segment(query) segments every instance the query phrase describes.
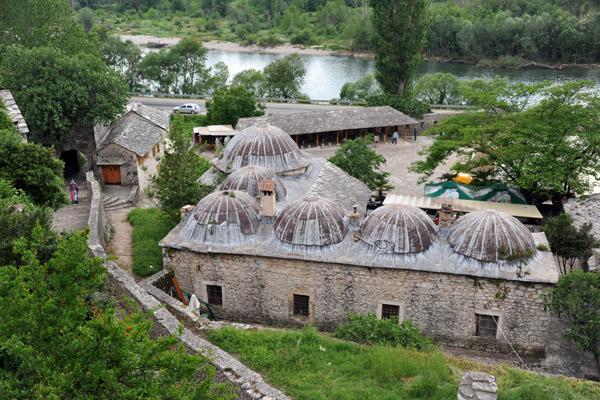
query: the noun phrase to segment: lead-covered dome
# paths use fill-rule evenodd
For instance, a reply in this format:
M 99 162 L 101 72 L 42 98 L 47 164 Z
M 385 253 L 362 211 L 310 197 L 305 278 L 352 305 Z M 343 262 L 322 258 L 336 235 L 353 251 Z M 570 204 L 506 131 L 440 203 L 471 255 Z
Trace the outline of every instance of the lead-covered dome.
M 281 180 L 276 176 L 274 172 L 264 167 L 252 166 L 247 166 L 238 169 L 229 175 L 224 181 L 221 186 L 221 190 L 236 190 L 245 191 L 253 198 L 260 197 L 260 182 L 263 180 L 275 180 L 275 192 L 277 201 L 281 201 L 285 199 L 286 195 L 286 190 Z
M 315 246 L 324 246 L 341 242 L 344 239 L 347 229 L 344 219 L 344 215 L 343 211 L 339 206 L 329 199 L 318 197 L 305 197 L 293 202 L 285 208 L 277 219 L 274 226 L 274 232 L 277 238 L 286 243 L 294 245 Z
M 497 262 L 513 254 L 525 252 L 535 248 L 535 242 L 532 234 L 524 225 L 515 218 L 507 214 L 491 210 L 483 210 L 470 213 L 457 220 L 452 226 L 448 240 L 451 247 L 456 253 L 482 261 L 489 262 Z
M 371 213 L 362 226 L 360 232 L 362 241 L 371 246 L 378 252 L 404 254 L 421 252 L 429 248 L 436 238 L 436 228 L 430 217 L 422 210 L 416 207 L 397 205 L 387 205 L 378 208 Z
M 184 224 L 179 236 L 192 243 L 215 244 L 232 245 L 246 243 L 256 233 L 260 226 L 259 219 L 260 208 L 257 202 L 246 193 L 238 191 L 218 191 L 207 196 L 200 200 Z
M 258 166 L 268 168 L 277 174 L 292 173 L 302 173 L 304 168 L 309 164 L 309 156 L 300 150 L 297 145 L 288 134 L 279 128 L 268 124 L 256 126 L 251 126 L 240 131 L 227 145 L 220 160 L 213 161 L 213 165 L 218 169 L 224 172 L 232 171 L 245 166 Z

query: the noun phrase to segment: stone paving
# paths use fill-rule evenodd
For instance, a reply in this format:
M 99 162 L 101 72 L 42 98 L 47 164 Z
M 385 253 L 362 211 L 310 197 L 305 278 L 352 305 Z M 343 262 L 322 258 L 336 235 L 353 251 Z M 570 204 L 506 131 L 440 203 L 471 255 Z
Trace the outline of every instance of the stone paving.
M 52 226 L 54 231 L 59 232 L 65 231 L 69 232 L 74 231 L 80 231 L 85 229 L 88 222 L 90 207 L 90 197 L 87 183 L 81 174 L 74 178 L 78 185 L 79 193 L 79 204 L 70 204 L 59 209 L 53 212 L 53 222 Z M 68 184 L 63 188 L 69 197 L 70 202 L 69 188 Z

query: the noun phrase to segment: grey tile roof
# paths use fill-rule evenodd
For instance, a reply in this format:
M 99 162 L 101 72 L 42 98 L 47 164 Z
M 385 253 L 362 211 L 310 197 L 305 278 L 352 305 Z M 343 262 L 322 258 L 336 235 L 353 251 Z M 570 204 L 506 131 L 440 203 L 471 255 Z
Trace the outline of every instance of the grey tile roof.
M 22 137 L 24 142 L 28 141 L 27 140 L 27 133 L 29 133 L 29 130 L 23 116 L 10 91 L 8 90 L 0 90 L 0 98 L 3 102 L 7 109 L 10 117 L 16 125 L 18 130 Z
M 168 129 L 169 114 L 161 110 L 145 106 L 141 105 L 134 107 L 124 115 L 119 118 L 114 126 L 111 127 L 109 132 L 98 146 L 97 152 L 111 143 L 117 144 L 141 156 L 146 154 L 160 141 L 162 137 L 167 135 Z
M 345 109 L 326 111 L 307 112 L 292 114 L 282 114 L 259 117 L 245 118 L 239 119 L 235 129 L 241 130 L 263 121 L 269 124 L 280 128 L 290 135 L 315 133 L 322 132 L 343 131 L 347 129 L 356 129 L 403 125 L 410 125 L 417 124 L 418 122 L 399 111 L 387 106 L 369 107 L 351 109 Z

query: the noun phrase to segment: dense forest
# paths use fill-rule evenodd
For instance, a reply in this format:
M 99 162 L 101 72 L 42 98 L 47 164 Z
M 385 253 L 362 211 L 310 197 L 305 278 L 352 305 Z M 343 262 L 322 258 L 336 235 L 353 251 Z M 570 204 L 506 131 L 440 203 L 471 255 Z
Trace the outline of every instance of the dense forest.
M 356 51 L 367 51 L 371 50 L 370 35 L 372 30 L 368 16 L 371 11 L 368 0 L 69 0 L 73 8 L 89 19 L 108 24 L 115 30 L 136 33 L 167 35 L 179 35 L 196 34 L 202 37 L 268 46 L 288 42 L 299 45 L 318 45 L 333 49 Z M 431 2 L 430 22 L 425 50 L 426 56 L 471 62 L 498 60 L 506 66 L 517 66 L 528 61 L 567 63 L 597 63 L 600 59 L 600 0 L 448 0 Z

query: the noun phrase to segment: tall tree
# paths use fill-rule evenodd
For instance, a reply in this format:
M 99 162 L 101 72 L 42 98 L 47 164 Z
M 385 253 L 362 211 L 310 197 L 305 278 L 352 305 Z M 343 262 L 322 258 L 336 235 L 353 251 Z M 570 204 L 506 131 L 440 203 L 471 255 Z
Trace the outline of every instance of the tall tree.
M 598 373 L 600 378 L 600 273 L 592 273 L 575 270 L 560 276 L 557 284 L 545 297 L 544 306 L 557 313 L 566 313 L 574 326 L 565 333 L 565 338 L 569 339 L 576 343 L 582 352 L 590 352 L 594 357 Z
M 138 73 L 138 65 L 141 59 L 141 49 L 130 40 L 124 42 L 117 36 L 108 36 L 101 46 L 102 58 L 108 66 L 123 74 L 130 89 L 134 91 L 139 90 Z
M 233 87 L 226 90 L 217 90 L 212 99 L 206 102 L 207 116 L 208 123 L 216 125 L 223 124 L 227 124 L 235 126 L 239 118 L 248 117 L 252 117 L 264 115 L 265 106 L 259 103 L 257 103 L 253 93 L 241 87 Z
M 306 69 L 302 60 L 298 54 L 291 54 L 276 60 L 267 65 L 263 70 L 265 87 L 268 96 L 273 97 L 290 98 L 299 97 L 301 94 L 300 89 L 304 82 L 306 74 Z
M 60 146 L 63 136 L 73 132 L 74 124 L 79 123 L 91 126 L 101 122 L 110 122 L 122 111 L 129 96 L 128 89 L 121 75 L 108 68 L 98 55 L 86 53 L 70 55 L 52 47 L 41 47 L 29 49 L 21 47 L 11 47 L 9 54 L 0 65 L 0 84 L 11 90 L 24 115 L 31 132 L 30 137 L 37 143 Z
M 183 205 L 194 204 L 212 191 L 213 187 L 204 185 L 197 180 L 210 168 L 211 164 L 196 151 L 184 129 L 183 116 L 179 115 L 172 119 L 170 135 L 171 145 L 167 148 L 161 161 L 159 174 L 151 177 L 151 185 L 147 191 L 149 197 L 158 200 L 160 209 L 175 220 L 178 220 L 179 210 Z
M 600 96 L 587 91 L 593 86 L 593 82 L 582 81 L 553 86 L 551 82 L 532 85 L 515 84 L 511 85 L 498 83 L 501 88 L 487 92 L 474 94 L 481 112 L 462 113 L 447 119 L 427 133 L 436 135 L 435 142 L 423 151 L 426 158 L 413 164 L 411 170 L 423 174 L 422 182 L 431 176 L 436 167 L 444 162 L 452 154 L 460 155 L 460 161 L 453 169 L 465 171 L 484 166 L 492 167 L 500 182 L 521 188 L 528 201 L 538 204 L 550 198 L 559 205 L 561 199 L 576 194 L 583 194 L 591 189 L 591 178 L 600 179 L 600 121 L 597 117 L 600 106 Z M 534 95 L 541 99 L 538 105 L 525 109 L 529 98 Z
M 401 96 L 410 89 L 417 69 L 423 59 L 422 50 L 425 42 L 429 21 L 428 11 L 430 0 L 371 0 L 370 4 L 373 10 L 371 16 L 372 20 L 373 32 L 371 39 L 372 50 L 375 55 L 375 76 L 380 86 L 385 93 Z

